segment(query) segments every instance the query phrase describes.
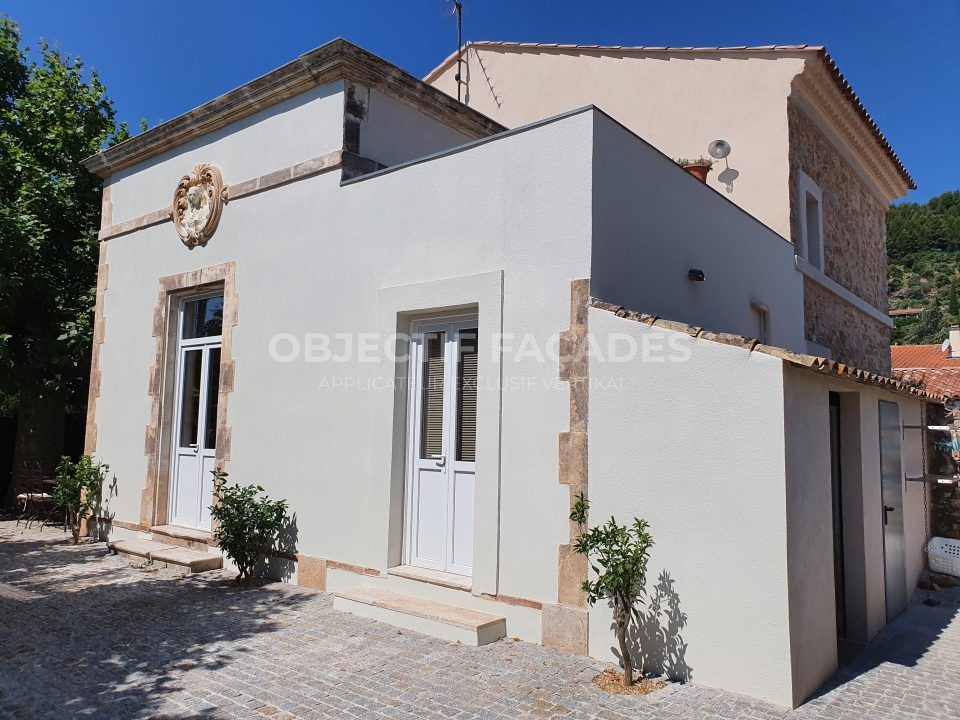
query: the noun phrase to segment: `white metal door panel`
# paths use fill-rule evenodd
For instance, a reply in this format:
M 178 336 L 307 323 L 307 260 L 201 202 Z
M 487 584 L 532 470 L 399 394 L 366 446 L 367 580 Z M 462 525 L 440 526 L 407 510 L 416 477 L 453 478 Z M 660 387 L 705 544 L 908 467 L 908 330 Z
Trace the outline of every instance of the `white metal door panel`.
M 906 578 L 904 528 L 902 492 L 903 475 L 901 460 L 901 430 L 898 404 L 880 400 L 879 409 L 882 496 L 882 505 L 887 621 L 892 620 L 906 608 L 908 601 Z
M 453 525 L 451 531 L 452 543 L 449 570 L 456 573 L 468 575 L 472 573 L 473 557 L 475 494 L 475 475 L 472 470 L 468 472 L 455 472 L 454 477 L 452 511 Z
M 199 503 L 200 507 L 198 527 L 204 530 L 211 530 L 211 522 L 210 507 L 212 503 L 214 490 L 213 473 L 216 466 L 215 450 L 207 450 L 203 453 L 200 471 L 199 494 Z
M 192 528 L 197 525 L 198 517 L 196 501 L 200 493 L 199 481 L 200 477 L 200 458 L 192 451 L 184 453 L 178 453 L 173 498 L 172 518 L 173 524 Z
M 421 469 L 418 474 L 416 493 L 416 517 L 413 564 L 439 570 L 446 570 L 447 480 L 446 473 L 440 469 Z
M 475 344 L 476 318 L 414 323 L 410 353 L 411 373 L 408 431 L 408 471 L 406 513 L 406 562 L 427 568 L 468 575 L 472 572 L 473 547 L 475 463 L 462 461 L 457 456 L 462 449 L 458 441 L 462 419 L 458 414 L 462 405 L 459 400 L 462 335 L 465 328 L 470 330 Z M 472 433 L 476 418 L 471 417 L 469 427 Z M 468 405 L 473 413 L 474 403 Z

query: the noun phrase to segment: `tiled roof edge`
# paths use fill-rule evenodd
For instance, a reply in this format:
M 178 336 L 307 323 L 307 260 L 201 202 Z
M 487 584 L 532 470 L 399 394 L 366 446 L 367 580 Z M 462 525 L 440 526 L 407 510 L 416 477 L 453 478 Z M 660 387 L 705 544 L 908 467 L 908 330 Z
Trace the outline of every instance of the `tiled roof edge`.
M 758 352 L 781 360 L 792 365 L 827 376 L 846 379 L 941 404 L 946 400 L 945 396 L 928 392 L 917 386 L 898 379 L 885 376 L 826 358 L 799 353 L 776 346 L 760 343 L 757 339 L 733 334 L 712 332 L 699 327 L 664 319 L 657 316 L 633 311 L 618 305 L 592 298 L 589 305 L 596 309 L 609 312 L 621 318 L 672 331 L 684 333 L 694 338 L 739 347 L 751 352 Z

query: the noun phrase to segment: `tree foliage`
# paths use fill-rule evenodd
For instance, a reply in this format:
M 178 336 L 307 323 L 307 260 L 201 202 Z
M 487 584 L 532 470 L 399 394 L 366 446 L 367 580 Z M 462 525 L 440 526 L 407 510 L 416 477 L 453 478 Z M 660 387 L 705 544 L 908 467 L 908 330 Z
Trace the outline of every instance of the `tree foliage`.
M 87 378 L 98 255 L 97 235 L 101 202 L 101 182 L 80 164 L 83 159 L 128 136 L 126 127 L 115 122 L 115 111 L 95 70 L 87 71 L 81 60 L 41 41 L 35 53 L 21 47 L 20 29 L 13 20 L 0 16 L 0 395 L 49 390 L 77 397 L 81 403 Z
M 960 322 L 960 191 L 951 191 L 934 198 L 926 203 L 904 203 L 890 208 L 887 217 L 887 245 L 889 265 L 890 308 L 920 308 L 924 311 L 918 316 L 898 319 L 892 338 L 895 344 L 938 344 L 946 338 L 950 324 Z
M 629 688 L 633 683 L 633 665 L 627 641 L 630 624 L 640 619 L 640 605 L 645 589 L 647 563 L 650 549 L 654 544 L 647 521 L 635 518 L 631 526 L 622 526 L 612 517 L 603 525 L 585 530 L 588 505 L 581 493 L 571 510 L 570 518 L 582 528 L 574 547 L 576 552 L 586 556 L 595 578 L 584 581 L 582 589 L 590 606 L 601 600 L 610 600 L 613 608 L 613 619 L 623 664 L 623 685 Z

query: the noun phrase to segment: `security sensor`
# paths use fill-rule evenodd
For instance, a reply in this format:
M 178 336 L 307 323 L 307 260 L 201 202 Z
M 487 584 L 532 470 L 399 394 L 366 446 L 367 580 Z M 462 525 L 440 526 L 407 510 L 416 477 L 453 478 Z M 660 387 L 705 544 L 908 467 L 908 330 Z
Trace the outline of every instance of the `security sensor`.
M 715 140 L 708 145 L 708 151 L 709 155 L 716 159 L 722 159 L 727 157 L 731 151 L 731 147 L 729 143 L 723 140 Z

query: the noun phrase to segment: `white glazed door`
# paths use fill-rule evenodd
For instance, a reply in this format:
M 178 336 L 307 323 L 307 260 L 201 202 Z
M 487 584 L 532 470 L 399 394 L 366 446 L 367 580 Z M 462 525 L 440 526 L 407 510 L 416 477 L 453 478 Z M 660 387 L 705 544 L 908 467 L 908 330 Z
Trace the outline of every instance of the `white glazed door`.
M 473 557 L 477 375 L 477 324 L 475 318 L 458 318 L 454 320 L 414 323 L 411 345 L 411 381 L 410 408 L 406 518 L 406 562 L 417 566 L 469 576 L 472 572 Z
M 211 528 L 209 507 L 213 497 L 213 481 L 212 472 L 215 468 L 217 413 L 220 371 L 222 296 L 185 301 L 180 312 L 180 337 L 178 350 L 177 389 L 173 443 L 172 481 L 170 485 L 170 505 L 169 522 L 178 526 L 206 530 Z

